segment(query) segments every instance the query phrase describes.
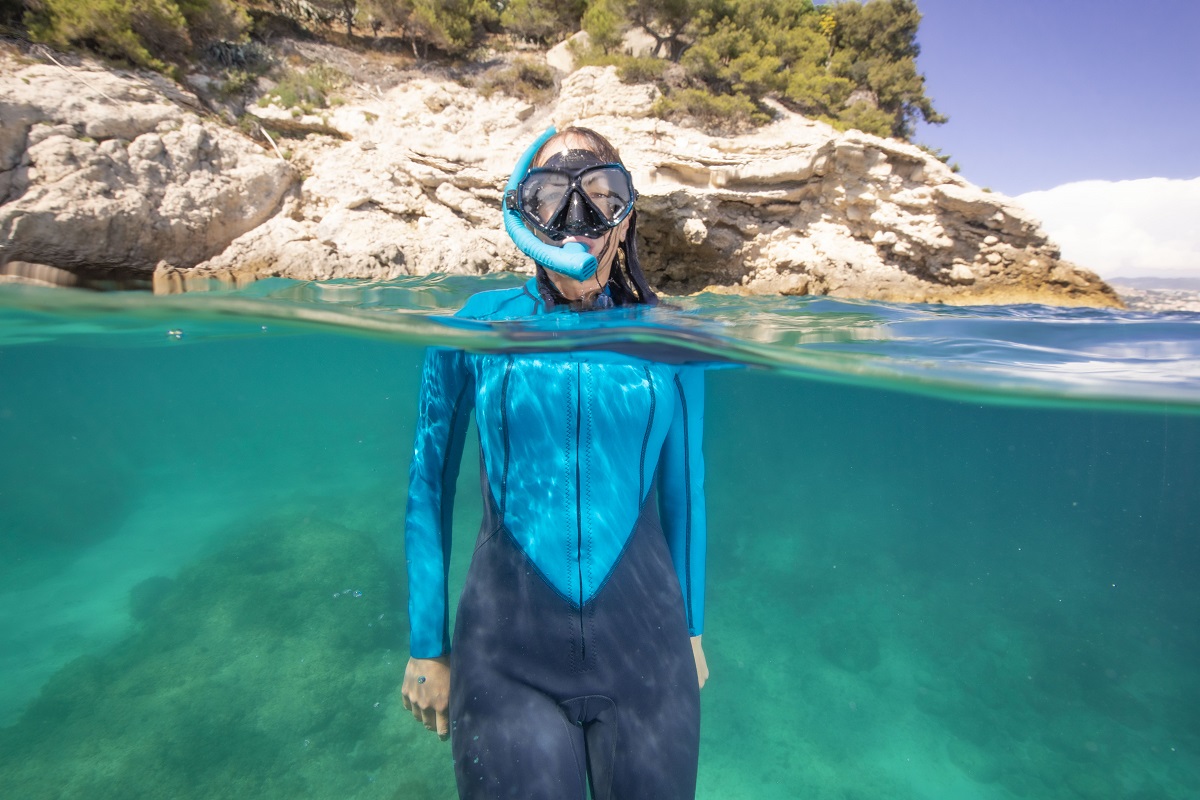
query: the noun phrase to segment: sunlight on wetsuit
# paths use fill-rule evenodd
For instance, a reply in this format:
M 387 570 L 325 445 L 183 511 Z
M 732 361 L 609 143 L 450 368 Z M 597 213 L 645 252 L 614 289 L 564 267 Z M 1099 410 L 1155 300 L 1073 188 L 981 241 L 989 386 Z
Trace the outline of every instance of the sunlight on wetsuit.
M 699 367 L 665 365 L 614 354 L 482 355 L 432 349 L 426 359 L 406 525 L 412 655 L 431 659 L 450 650 L 446 580 L 454 486 L 471 408 L 480 434 L 485 516 L 460 604 L 451 659 L 451 726 L 457 779 L 463 797 L 584 797 L 586 765 L 596 798 L 694 796 L 699 724 L 699 690 L 688 637 L 702 632 L 705 536 L 702 454 L 703 376 Z M 459 315 L 482 320 L 518 319 L 550 313 L 533 279 L 523 288 L 477 294 Z

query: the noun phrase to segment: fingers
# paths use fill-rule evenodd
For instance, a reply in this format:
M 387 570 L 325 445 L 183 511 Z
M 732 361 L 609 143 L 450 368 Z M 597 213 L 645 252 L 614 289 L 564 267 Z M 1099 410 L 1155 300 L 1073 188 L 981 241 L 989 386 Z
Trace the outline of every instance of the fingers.
M 448 739 L 450 730 L 448 707 L 445 703 L 436 704 L 432 702 L 421 705 L 414 703 L 411 710 L 415 718 L 422 723 L 427 730 L 434 732 L 443 740 Z
M 438 715 L 435 709 L 431 707 L 426 707 L 422 709 L 421 720 L 428 731 L 436 731 L 438 723 L 437 719 Z
M 437 733 L 441 739 L 448 739 L 450 728 L 448 710 L 449 680 L 449 666 L 447 658 L 432 659 L 410 659 L 405 671 L 401 689 L 403 707 L 429 731 Z
M 403 694 L 404 700 L 404 706 L 418 722 L 422 723 L 427 729 L 434 730 L 436 721 L 436 711 L 431 700 L 423 696 L 425 693 L 422 688 L 410 689 Z
M 448 710 L 436 712 L 435 721 L 436 731 L 440 739 L 444 741 L 449 738 L 450 728 Z
M 443 721 L 449 718 L 445 710 L 439 711 L 433 702 L 418 696 L 410 698 L 407 693 L 403 695 L 403 707 L 410 712 L 414 718 L 430 731 L 437 731 L 440 735 L 444 730 L 448 730 L 448 724 Z

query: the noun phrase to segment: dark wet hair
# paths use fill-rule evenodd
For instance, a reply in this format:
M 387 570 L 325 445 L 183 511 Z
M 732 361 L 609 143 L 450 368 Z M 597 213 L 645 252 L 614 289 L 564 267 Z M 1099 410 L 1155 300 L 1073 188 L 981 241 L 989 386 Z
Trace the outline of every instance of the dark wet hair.
M 625 237 L 619 242 L 607 286 L 614 305 L 623 306 L 640 304 L 657 305 L 659 301 L 657 294 L 650 288 L 640 265 L 636 241 L 637 209 L 631 211 Z M 548 157 L 547 153 L 557 150 L 557 146 L 565 142 L 571 149 L 588 150 L 606 162 L 623 164 L 618 151 L 609 140 L 592 129 L 580 127 L 568 127 L 554 134 L 535 154 L 533 165 L 542 165 Z M 538 264 L 536 270 L 539 293 L 548 306 L 572 305 L 553 284 L 542 265 Z

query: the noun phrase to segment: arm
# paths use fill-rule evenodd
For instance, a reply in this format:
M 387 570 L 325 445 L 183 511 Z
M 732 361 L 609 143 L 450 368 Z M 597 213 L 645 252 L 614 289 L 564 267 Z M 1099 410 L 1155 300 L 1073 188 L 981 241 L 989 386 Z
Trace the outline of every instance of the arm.
M 473 399 L 473 382 L 462 352 L 431 349 L 427 353 L 423 371 L 417 427 L 410 473 L 405 525 L 405 546 L 409 590 L 410 656 L 401 688 L 404 707 L 444 739 L 449 735 L 448 705 L 449 685 L 448 575 L 455 487 Z
M 685 611 L 696 657 L 702 683 L 707 674 L 699 638 L 703 632 L 706 540 L 706 515 L 702 445 L 704 422 L 704 374 L 701 368 L 685 367 L 680 369 L 675 380 L 675 410 L 660 462 L 659 501 L 660 515 L 674 566 L 683 594 Z
M 448 624 L 448 576 L 455 488 L 465 436 L 474 399 L 472 379 L 462 352 L 430 348 L 425 358 L 413 455 L 410 470 L 405 525 L 405 547 L 409 592 L 410 654 L 417 658 L 434 658 L 448 654 L 450 648 Z

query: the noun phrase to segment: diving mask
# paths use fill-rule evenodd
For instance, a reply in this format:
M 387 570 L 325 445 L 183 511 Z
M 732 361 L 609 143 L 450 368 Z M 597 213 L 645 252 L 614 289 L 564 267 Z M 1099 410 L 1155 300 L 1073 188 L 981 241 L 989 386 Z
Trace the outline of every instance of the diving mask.
M 631 212 L 637 195 L 630 175 L 621 163 L 604 163 L 595 153 L 584 150 L 570 150 L 553 155 L 542 167 L 532 168 L 520 182 L 516 190 L 507 193 L 506 202 L 508 208 L 517 210 L 528 223 L 555 242 L 570 236 L 597 238 L 620 224 Z

